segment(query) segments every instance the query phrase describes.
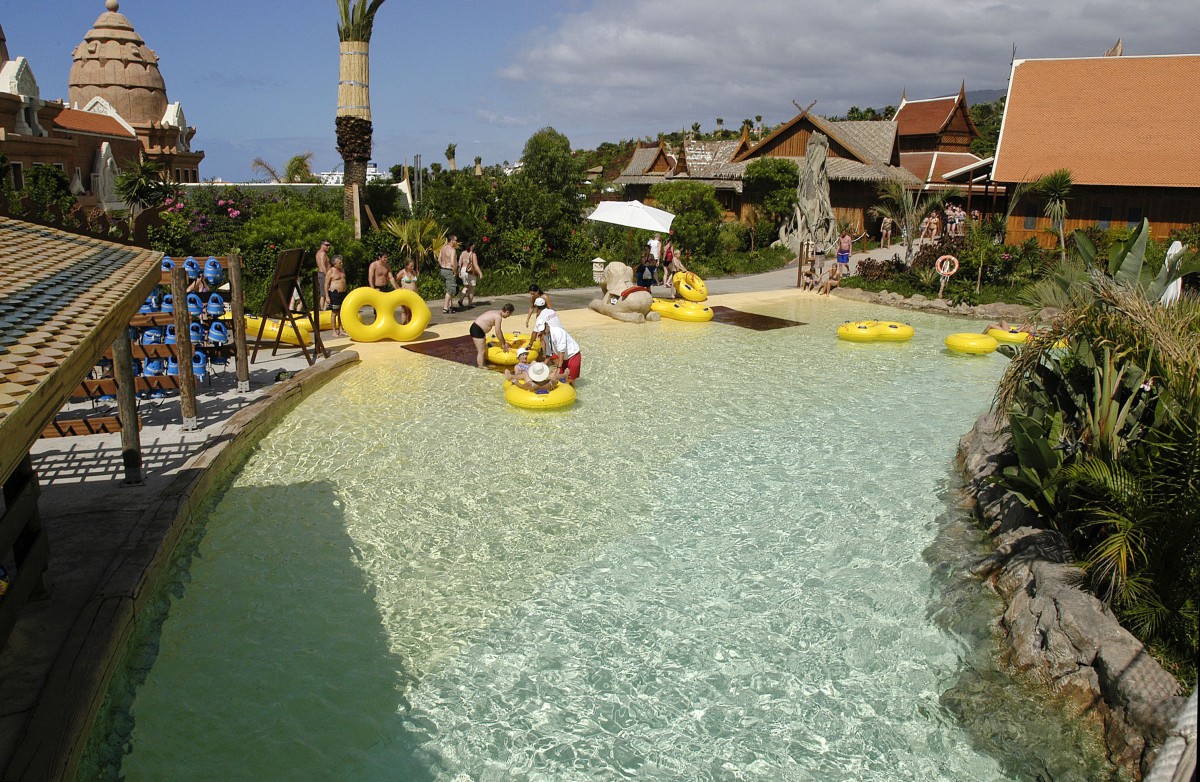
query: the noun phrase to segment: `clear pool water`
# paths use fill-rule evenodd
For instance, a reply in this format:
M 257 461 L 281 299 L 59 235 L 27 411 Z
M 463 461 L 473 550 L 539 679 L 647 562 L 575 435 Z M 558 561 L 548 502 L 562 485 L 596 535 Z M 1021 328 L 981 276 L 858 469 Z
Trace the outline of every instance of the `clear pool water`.
M 1096 771 L 1087 742 L 991 666 L 986 624 L 995 607 L 959 570 L 980 539 L 950 506 L 954 444 L 988 403 L 1005 359 L 955 357 L 942 351 L 942 336 L 970 325 L 929 315 L 911 316 L 919 334 L 908 344 L 853 345 L 832 338 L 838 322 L 895 313 L 823 299 L 783 297 L 747 309 L 807 322 L 805 326 L 761 333 L 721 324 L 602 325 L 572 329 L 585 351 L 579 404 L 567 413 L 529 413 L 505 405 L 496 375 L 403 351 L 352 370 L 305 401 L 270 433 L 198 522 L 160 606 L 165 620 L 147 628 L 112 690 L 84 775 L 132 780 L 289 779 L 356 780 L 932 780 L 1083 779 Z

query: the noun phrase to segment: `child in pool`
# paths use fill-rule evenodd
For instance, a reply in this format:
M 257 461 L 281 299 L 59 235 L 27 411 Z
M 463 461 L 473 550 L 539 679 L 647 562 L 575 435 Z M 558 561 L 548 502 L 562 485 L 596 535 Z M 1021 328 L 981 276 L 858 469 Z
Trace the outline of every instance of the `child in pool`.
M 505 379 L 516 384 L 519 379 L 526 379 L 530 364 L 529 359 L 529 349 L 524 347 L 517 349 L 517 356 L 518 362 L 513 369 L 504 371 Z

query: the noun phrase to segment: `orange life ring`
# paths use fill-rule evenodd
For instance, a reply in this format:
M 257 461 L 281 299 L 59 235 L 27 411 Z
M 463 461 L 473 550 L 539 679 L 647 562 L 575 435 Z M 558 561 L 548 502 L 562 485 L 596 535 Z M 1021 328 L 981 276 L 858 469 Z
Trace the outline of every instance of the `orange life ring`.
M 939 257 L 935 263 L 935 268 L 938 273 L 945 277 L 951 277 L 959 270 L 960 266 L 959 261 L 956 257 L 947 254 Z

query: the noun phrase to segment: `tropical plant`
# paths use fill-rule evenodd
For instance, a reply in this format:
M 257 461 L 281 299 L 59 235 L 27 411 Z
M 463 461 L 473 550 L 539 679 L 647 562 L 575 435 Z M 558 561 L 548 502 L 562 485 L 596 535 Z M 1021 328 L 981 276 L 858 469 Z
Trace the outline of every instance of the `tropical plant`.
M 1053 227 L 1059 239 L 1062 261 L 1066 262 L 1065 223 L 1067 212 L 1067 203 L 1069 199 L 1073 184 L 1070 169 L 1062 168 L 1040 177 L 1035 184 L 1036 191 L 1045 199 L 1044 212 L 1045 216 L 1050 219 Z
M 290 158 L 281 172 L 261 157 L 256 157 L 251 164 L 251 169 L 262 173 L 268 176 L 273 183 L 314 183 L 320 180 L 313 172 L 311 166 L 314 153 L 310 151 L 298 154 Z
M 450 143 L 447 147 L 444 154 L 448 162 L 450 171 L 456 171 L 456 144 Z
M 672 235 L 676 245 L 690 255 L 703 259 L 711 258 L 717 252 L 722 211 L 713 187 L 695 182 L 670 182 L 657 184 L 651 187 L 649 195 L 660 207 L 676 215 L 672 223 Z
M 335 121 L 338 152 L 343 159 L 344 182 L 343 216 L 348 221 L 355 220 L 354 197 L 355 187 L 361 193 L 365 191 L 367 165 L 370 160 L 373 143 L 373 128 L 370 104 L 369 73 L 369 48 L 375 17 L 384 0 L 337 0 L 339 16 L 338 33 L 340 43 L 338 105 Z
M 158 163 L 147 159 L 130 160 L 116 177 L 115 192 L 125 203 L 131 214 L 135 214 L 147 208 L 160 205 L 175 192 L 175 188 L 166 181 L 162 166 Z
M 961 195 L 959 191 L 953 188 L 931 193 L 922 198 L 900 182 L 889 180 L 881 184 L 878 191 L 880 202 L 869 209 L 873 216 L 881 218 L 889 217 L 901 235 L 905 248 L 905 263 L 912 264 L 913 250 L 921 221 L 931 213 L 943 207 L 947 200 Z
M 390 218 L 382 222 L 381 229 L 398 239 L 400 247 L 406 258 L 416 260 L 419 268 L 423 262 L 433 260 L 447 240 L 447 233 L 432 216 L 426 215 L 410 219 Z

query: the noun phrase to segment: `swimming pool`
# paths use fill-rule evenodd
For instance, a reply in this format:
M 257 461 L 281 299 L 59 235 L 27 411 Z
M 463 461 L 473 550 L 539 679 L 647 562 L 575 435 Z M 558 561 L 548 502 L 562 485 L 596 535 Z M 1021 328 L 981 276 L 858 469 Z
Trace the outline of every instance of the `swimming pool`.
M 496 375 L 395 349 L 382 351 L 311 396 L 272 430 L 200 520 L 163 598 L 164 623 L 146 631 L 112 690 L 87 773 L 152 779 L 539 780 L 601 779 L 1018 780 L 1052 768 L 1056 779 L 1085 778 L 1091 765 L 1074 734 L 1038 735 L 1042 722 L 1010 704 L 1038 702 L 995 673 L 987 659 L 986 624 L 995 606 L 976 587 L 963 587 L 953 563 L 979 545 L 979 536 L 949 508 L 954 444 L 988 403 L 1005 359 L 948 355 L 941 338 L 964 323 L 915 313 L 916 339 L 904 344 L 848 344 L 832 338 L 838 322 L 896 315 L 892 310 L 788 294 L 737 307 L 804 322 L 798 327 L 760 333 L 717 323 L 629 325 L 563 317 L 585 350 L 578 406 L 560 414 L 522 412 L 504 404 Z

